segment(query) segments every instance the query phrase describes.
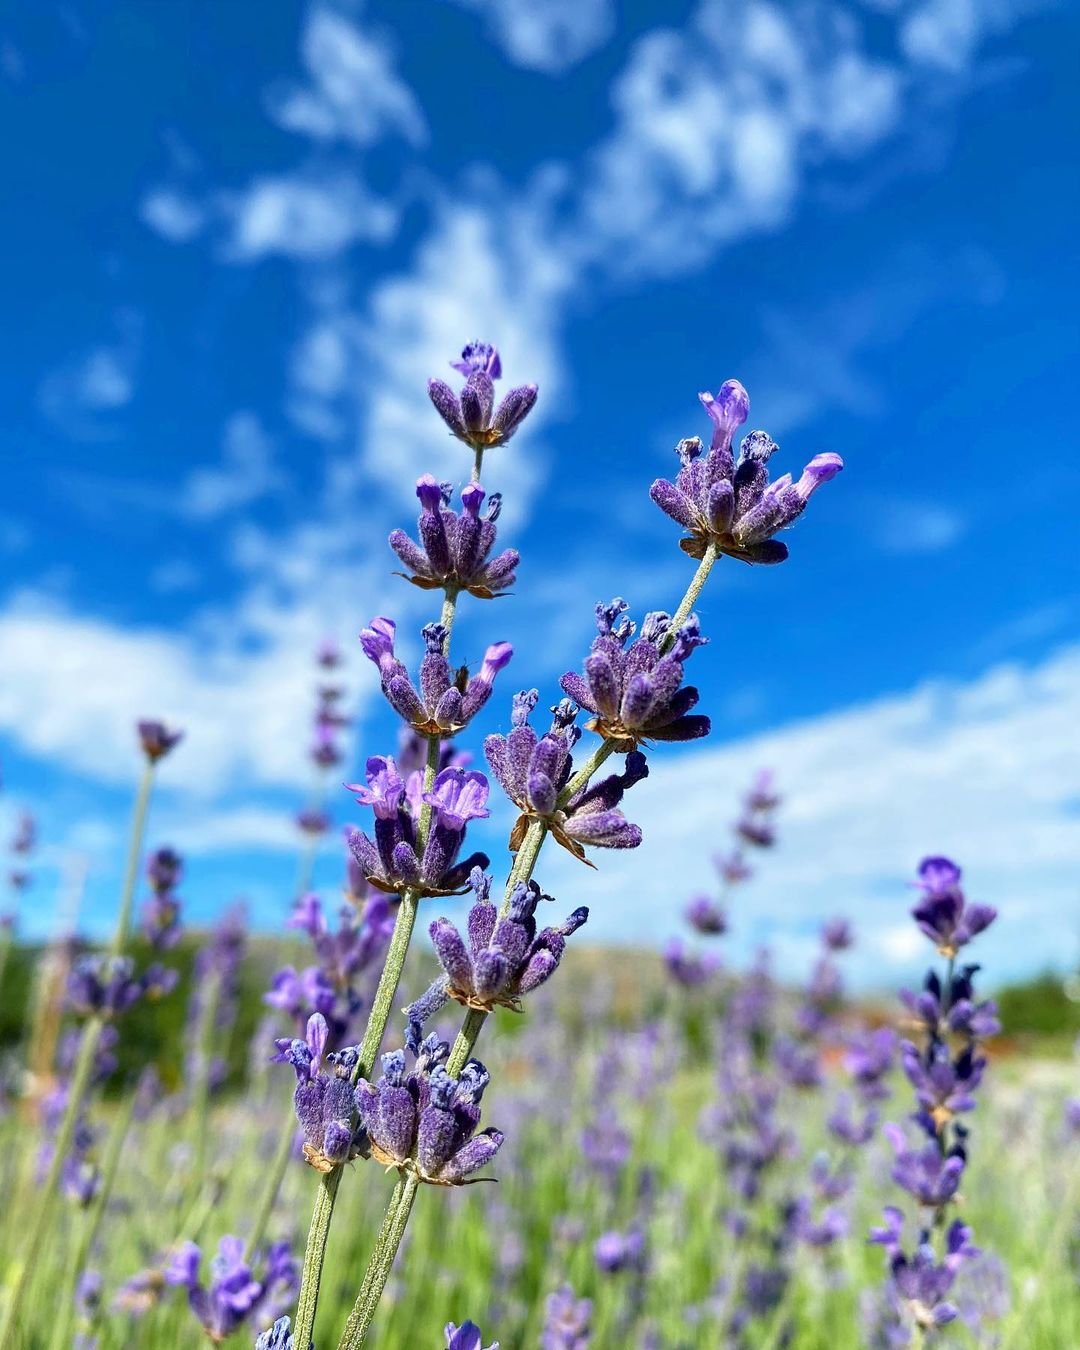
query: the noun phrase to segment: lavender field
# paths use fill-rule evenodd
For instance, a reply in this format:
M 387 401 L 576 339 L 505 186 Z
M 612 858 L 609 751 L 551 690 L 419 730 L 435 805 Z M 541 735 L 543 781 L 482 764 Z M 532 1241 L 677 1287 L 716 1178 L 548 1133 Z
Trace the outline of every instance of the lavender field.
M 755 875 L 783 845 L 781 796 L 771 771 L 759 771 L 736 804 L 717 791 L 715 893 L 683 897 L 675 865 L 665 921 L 680 915 L 686 933 L 656 955 L 586 945 L 590 880 L 609 852 L 640 846 L 632 793 L 668 746 L 710 734 L 690 674 L 713 656 L 696 610 L 715 565 L 779 565 L 789 558 L 784 532 L 844 465 L 837 453 L 816 454 L 799 475 L 769 476 L 776 445 L 764 431 L 741 432 L 751 405 L 738 380 L 700 396 L 710 441 L 680 440 L 678 476 L 652 483 L 651 501 L 680 528 L 687 585 L 671 609 L 632 618 L 623 599 L 597 605 L 589 654 L 552 692 L 507 689 L 529 657 L 496 640 L 473 669 L 453 664 L 458 608 L 488 604 L 512 586 L 521 559 L 497 527 L 502 499 L 480 485 L 488 452 L 506 447 L 538 399 L 531 383 L 497 394 L 501 357 L 488 343 L 469 343 L 453 363 L 456 382 L 429 381 L 432 409 L 466 451 L 464 487 L 421 476 L 416 534 L 395 528 L 388 542 L 402 575 L 433 602 L 417 674 L 398 657 L 395 620 L 374 616 L 358 640 L 401 727 L 394 752 L 368 755 L 343 844 L 329 830 L 348 721 L 333 643 L 319 648 L 311 759 L 319 790 L 297 817 L 301 866 L 279 939 L 251 941 L 240 912 L 224 913 L 210 933 L 184 935 L 184 860 L 169 846 L 147 849 L 158 768 L 186 750 L 183 730 L 146 718 L 132 729 L 144 760 L 112 942 L 98 949 L 67 933 L 33 959 L 13 948 L 9 917 L 3 956 L 23 966 L 24 1031 L 3 1060 L 3 1346 L 34 1348 L 253 1344 L 260 1350 L 367 1345 L 468 1347 L 962 1345 L 1062 1347 L 1080 1344 L 1080 1106 L 1067 1062 L 994 1054 L 1002 1023 L 976 957 L 997 910 L 970 897 L 959 865 L 928 855 L 895 904 L 925 941 L 927 977 L 886 1007 L 844 999 L 844 962 L 859 929 L 845 914 L 820 915 L 817 953 L 799 985 L 777 981 L 765 949 L 747 970 L 724 964 L 725 933 L 748 915 Z M 580 863 L 573 907 L 542 890 L 546 860 L 559 848 Z M 13 896 L 28 890 L 38 838 L 27 814 L 11 844 Z M 169 1045 L 148 1044 L 136 1016 L 184 994 Z M 505 818 L 509 862 L 470 847 L 470 825 Z M 317 853 L 342 852 L 341 889 L 310 889 Z M 491 699 L 504 705 L 499 724 L 470 755 L 469 725 Z M 238 1075 L 230 1069 L 241 1024 L 249 1028 Z M 175 960 L 189 953 L 184 992 Z

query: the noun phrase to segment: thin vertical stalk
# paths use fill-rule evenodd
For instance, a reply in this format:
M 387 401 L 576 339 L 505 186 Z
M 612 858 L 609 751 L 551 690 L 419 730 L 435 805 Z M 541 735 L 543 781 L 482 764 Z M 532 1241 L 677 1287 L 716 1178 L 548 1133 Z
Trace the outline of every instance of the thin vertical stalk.
M 363 1346 L 379 1300 L 406 1229 L 418 1182 L 410 1176 L 412 1191 L 407 1200 L 396 1190 L 388 1207 L 365 1277 L 338 1350 L 358 1350 Z M 515 885 L 531 878 L 548 831 L 544 820 L 533 820 L 526 831 L 507 880 L 502 913 L 507 913 Z M 710 543 L 672 619 L 662 649 L 674 642 L 675 633 L 688 619 L 719 555 L 714 545 Z M 456 1039 L 447 1064 L 447 1073 L 456 1077 L 465 1065 L 488 1015 L 476 1010 L 470 1010 Z M 613 752 L 612 741 L 604 740 L 594 750 L 560 795 L 558 804 L 563 805 L 586 786 L 598 769 Z M 298 1345 L 306 1344 L 298 1338 Z
M 204 985 L 202 1005 L 197 1029 L 198 1067 L 192 1094 L 192 1112 L 195 1129 L 195 1150 L 191 1176 L 194 1187 L 200 1185 L 205 1174 L 210 1108 L 210 1086 L 213 1043 L 222 989 L 221 972 L 211 970 Z
M 256 1217 L 247 1244 L 247 1257 L 252 1259 L 264 1239 L 293 1150 L 297 1128 L 295 1117 L 291 1105 L 269 1169 L 256 1213 Z
M 38 1195 L 30 1233 L 0 1325 L 0 1346 L 6 1346 L 13 1330 L 48 1227 L 61 1172 L 71 1145 L 84 1097 L 91 1081 L 95 1055 L 105 1023 L 101 1016 L 93 1016 L 84 1024 L 75 1066 L 69 1086 L 65 1112 L 54 1142 L 54 1153 L 46 1179 Z M 145 827 L 154 780 L 154 765 L 148 758 L 144 767 L 135 798 L 130 838 L 117 918 L 109 955 L 115 957 L 122 953 L 126 944 L 145 831 Z
M 101 1017 L 93 1017 L 85 1023 L 70 1084 L 66 1110 L 54 1142 L 54 1151 L 46 1179 L 38 1194 L 29 1236 L 19 1259 L 7 1304 L 0 1322 L 0 1346 L 9 1346 L 17 1323 L 21 1305 L 38 1262 L 43 1242 L 48 1229 L 61 1174 L 72 1142 L 83 1098 L 92 1078 L 96 1052 L 105 1023 Z
M 133 1117 L 137 1095 L 132 1092 L 120 1110 L 110 1135 L 107 1152 L 103 1164 L 99 1190 L 84 1217 L 73 1258 L 68 1264 L 49 1350 L 65 1350 L 69 1343 L 69 1334 L 78 1282 L 87 1264 L 118 1175 L 124 1147 Z
M 154 782 L 154 763 L 148 759 L 143 770 L 136 796 L 124 879 L 119 908 L 110 954 L 115 957 L 121 955 L 126 945 L 142 850 L 147 815 Z
M 407 888 L 401 895 L 390 943 L 358 1054 L 358 1061 L 353 1076 L 354 1081 L 370 1076 L 390 1018 L 415 925 L 419 893 Z M 297 1346 L 306 1348 L 312 1340 L 326 1246 L 342 1169 L 338 1168 L 321 1178 L 309 1230 L 294 1329 L 294 1339 Z M 444 653 L 448 656 L 456 612 L 458 592 L 449 588 L 444 594 L 440 622 L 445 630 Z M 441 751 L 441 739 L 433 736 L 429 741 L 424 776 L 425 791 L 430 789 L 436 775 Z M 418 850 L 422 852 L 431 825 L 432 809 L 426 802 L 422 807 L 417 832 Z M 474 469 L 478 474 L 481 456 L 479 451 Z
M 404 1235 L 420 1182 L 414 1174 L 408 1174 L 396 1187 L 371 1259 L 363 1285 L 348 1319 L 337 1350 L 359 1350 L 363 1345 Z

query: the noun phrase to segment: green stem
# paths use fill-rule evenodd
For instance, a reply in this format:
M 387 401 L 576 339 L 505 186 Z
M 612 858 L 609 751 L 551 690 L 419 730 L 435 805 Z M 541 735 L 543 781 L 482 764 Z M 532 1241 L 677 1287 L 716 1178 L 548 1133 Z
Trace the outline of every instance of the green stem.
M 391 1198 L 362 1287 L 348 1319 L 337 1350 L 359 1350 L 364 1344 L 407 1226 L 419 1185 L 418 1177 L 410 1174 L 399 1181 Z
M 221 976 L 213 971 L 203 986 L 204 999 L 200 1014 L 197 1036 L 198 1054 L 198 1071 L 193 1089 L 192 1109 L 195 1126 L 195 1152 L 192 1171 L 192 1182 L 194 1187 L 200 1186 L 205 1173 L 210 1109 L 210 1084 L 212 1060 L 212 1049 L 221 994 Z
M 358 1055 L 353 1081 L 370 1076 L 392 1012 L 415 924 L 419 892 L 408 888 L 401 895 L 390 944 Z M 326 1246 L 342 1169 L 338 1167 L 321 1179 L 308 1236 L 294 1331 L 295 1344 L 306 1349 L 312 1337 Z M 455 620 L 458 592 L 448 589 L 444 594 L 439 623 L 445 628 L 444 654 L 449 655 L 451 637 Z M 429 790 L 436 776 L 441 750 L 441 738 L 432 736 L 429 740 L 424 777 L 424 791 Z M 421 810 L 417 833 L 417 850 L 422 854 L 432 820 L 432 807 L 425 803 Z
M 132 1092 L 122 1107 L 113 1127 L 107 1152 L 103 1163 L 100 1187 L 89 1210 L 85 1215 L 73 1260 L 69 1262 L 49 1350 L 65 1350 L 70 1343 L 68 1336 L 74 1310 L 74 1301 L 79 1279 L 85 1269 L 117 1178 L 125 1144 L 136 1104 L 136 1094 Z
M 265 1237 L 285 1174 L 292 1155 L 297 1126 L 291 1103 L 264 1186 L 247 1246 L 247 1256 L 252 1259 Z
M 0 1326 L 0 1346 L 9 1346 L 17 1323 L 18 1315 L 32 1276 L 37 1267 L 42 1245 L 48 1229 L 60 1177 L 70 1149 L 83 1099 L 92 1077 L 95 1055 L 104 1026 L 103 1018 L 93 1017 L 86 1022 L 80 1042 L 78 1055 L 70 1083 L 65 1113 L 53 1144 L 54 1151 L 47 1176 L 37 1195 L 29 1237 L 23 1250 Z
M 486 447 L 479 445 L 474 447 L 474 461 L 470 481 L 475 484 L 479 482 L 481 474 L 483 458 Z
M 144 768 L 137 791 L 119 910 L 110 954 L 115 957 L 121 955 L 126 945 L 135 890 L 137 882 L 147 815 L 154 781 L 154 765 L 149 759 Z
M 363 1344 L 409 1219 L 417 1183 L 410 1177 L 411 1192 L 399 1196 L 400 1184 L 391 1200 L 359 1294 L 338 1350 L 355 1350 Z M 515 857 L 507 880 L 502 913 L 506 915 L 515 885 L 531 878 L 548 831 L 544 820 L 532 820 Z M 672 619 L 662 650 L 673 642 L 675 634 L 691 614 L 718 556 L 715 546 L 710 543 Z M 456 1039 L 447 1064 L 447 1071 L 452 1077 L 459 1074 L 470 1056 L 488 1014 L 477 1010 L 470 1010 Z M 558 805 L 562 806 L 586 786 L 599 768 L 614 751 L 614 744 L 605 738 L 593 751 L 559 796 Z M 297 1336 L 297 1347 L 307 1344 Z
M 336 1196 L 342 1173 L 342 1168 L 336 1168 L 331 1172 L 321 1176 L 308 1235 L 304 1266 L 293 1331 L 295 1346 L 305 1348 L 311 1345 L 321 1281 L 322 1270 Z

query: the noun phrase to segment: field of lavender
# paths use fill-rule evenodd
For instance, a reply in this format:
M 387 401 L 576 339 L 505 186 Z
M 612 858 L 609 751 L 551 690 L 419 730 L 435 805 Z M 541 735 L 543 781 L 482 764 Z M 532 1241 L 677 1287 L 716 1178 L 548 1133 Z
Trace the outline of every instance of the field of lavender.
M 1080 1347 L 1080 1105 L 1068 1060 L 1004 1053 L 998 1010 L 974 961 L 995 910 L 967 897 L 958 865 L 929 855 L 895 905 L 926 938 L 926 982 L 880 1007 L 844 997 L 844 954 L 859 938 L 855 919 L 821 915 L 819 954 L 797 989 L 774 979 L 766 951 L 744 972 L 721 962 L 725 931 L 741 922 L 742 885 L 783 841 L 780 793 L 767 772 L 752 779 L 711 895 L 671 897 L 688 936 L 656 957 L 587 947 L 587 907 L 573 908 L 543 892 L 545 849 L 564 848 L 582 863 L 575 901 L 585 901 L 604 850 L 640 844 L 626 798 L 667 744 L 710 734 L 684 668 L 711 657 L 694 608 L 715 564 L 779 565 L 789 552 L 777 537 L 844 466 L 834 453 L 770 481 L 771 438 L 754 430 L 732 449 L 750 402 L 737 380 L 701 397 L 712 438 L 680 441 L 678 476 L 652 484 L 651 500 L 682 529 L 688 584 L 670 612 L 631 618 L 622 599 L 596 606 L 597 634 L 581 667 L 551 692 L 494 690 L 504 667 L 528 671 L 528 655 L 495 641 L 474 673 L 450 661 L 456 609 L 508 591 L 520 558 L 495 546 L 500 499 L 480 486 L 487 451 L 507 444 L 538 398 L 531 384 L 495 398 L 499 353 L 473 342 L 455 364 L 462 388 L 431 380 L 433 408 L 468 451 L 463 489 L 421 477 L 417 537 L 395 529 L 389 542 L 405 580 L 433 594 L 417 680 L 395 654 L 395 622 L 375 616 L 359 639 L 403 728 L 394 754 L 369 755 L 344 853 L 342 893 L 319 895 L 307 886 L 315 851 L 336 848 L 318 803 L 300 813 L 304 857 L 287 929 L 269 948 L 230 913 L 207 935 L 182 933 L 183 860 L 170 848 L 147 849 L 156 766 L 184 749 L 182 732 L 152 719 L 137 723 L 143 769 L 112 943 L 101 951 L 64 936 L 30 961 L 6 923 L 0 960 L 26 1000 L 1 1069 L 0 1345 L 6 1350 L 195 1346 L 208 1340 L 269 1350 L 399 1348 L 745 1347 Z M 328 786 L 341 776 L 339 654 L 329 645 L 317 655 L 321 678 L 312 759 Z M 469 823 L 500 812 L 509 821 L 510 874 L 465 844 Z M 474 762 L 463 758 L 469 723 L 493 696 L 506 698 L 506 716 Z M 28 817 L 14 842 L 16 895 L 32 871 L 36 830 Z M 453 896 L 469 897 L 462 924 L 439 916 Z M 718 831 L 732 807 L 718 784 Z

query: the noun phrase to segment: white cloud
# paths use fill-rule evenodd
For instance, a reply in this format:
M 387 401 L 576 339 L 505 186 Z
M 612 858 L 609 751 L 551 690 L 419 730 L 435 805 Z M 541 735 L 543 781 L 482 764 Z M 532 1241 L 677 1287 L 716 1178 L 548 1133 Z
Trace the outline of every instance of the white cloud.
M 354 174 L 342 173 L 329 176 L 307 176 L 288 174 L 256 178 L 244 189 L 222 195 L 221 204 L 229 225 L 223 255 L 231 262 L 252 262 L 275 255 L 304 259 L 325 259 L 360 241 L 383 242 L 395 231 L 398 210 L 388 202 L 374 197 Z
M 149 226 L 169 242 L 177 244 L 188 242 L 196 237 L 202 230 L 206 222 L 206 209 L 188 195 L 178 190 L 169 188 L 159 188 L 150 192 L 140 205 L 140 218 Z
M 256 415 L 248 410 L 234 413 L 226 425 L 223 440 L 223 462 L 218 468 L 203 467 L 192 471 L 182 489 L 178 502 L 179 513 L 193 520 L 206 521 L 249 505 L 283 486 L 286 480 L 275 464 L 272 445 Z
M 394 131 L 416 146 L 427 138 L 423 114 L 412 91 L 394 71 L 392 55 L 382 41 L 361 30 L 342 15 L 318 4 L 311 10 L 300 46 L 303 60 L 312 81 L 307 87 L 291 86 L 270 95 L 271 115 L 284 127 L 322 141 L 340 139 L 366 147 Z
M 864 983 L 895 979 L 886 962 L 906 966 L 905 977 L 916 978 L 921 951 L 903 936 L 913 895 L 906 884 L 921 856 L 941 852 L 965 865 L 971 895 L 999 906 L 1001 918 L 978 945 L 992 980 L 1035 966 L 1075 960 L 1080 830 L 1077 826 L 1080 774 L 1072 730 L 1080 721 L 1080 646 L 1072 646 L 1034 666 L 1000 665 L 967 684 L 930 681 L 911 690 L 726 745 L 678 754 L 654 754 L 651 776 L 628 796 L 629 816 L 642 824 L 646 841 L 635 854 L 606 853 L 594 875 L 552 849 L 538 877 L 554 893 L 591 906 L 590 932 L 596 940 L 638 940 L 678 930 L 685 897 L 713 883 L 709 858 L 735 814 L 735 795 L 760 765 L 774 768 L 785 800 L 780 819 L 780 845 L 761 864 L 759 876 L 734 902 L 735 946 L 841 912 L 854 919 L 862 937 L 853 961 Z M 676 894 L 665 883 L 675 867 L 679 877 Z
M 150 583 L 153 589 L 161 594 L 174 594 L 196 589 L 201 582 L 201 572 L 188 558 L 176 558 L 158 564 L 150 573 Z
M 454 0 L 461 6 L 485 16 L 490 30 L 509 60 L 519 66 L 553 75 L 561 74 L 604 45 L 615 32 L 615 10 L 613 0 Z
M 887 552 L 898 554 L 932 554 L 948 550 L 962 539 L 968 528 L 967 520 L 956 510 L 943 504 L 924 501 L 892 500 L 883 504 L 877 512 L 875 535 L 878 545 Z
M 114 427 L 112 417 L 130 403 L 135 394 L 135 374 L 141 343 L 141 319 L 132 310 L 119 310 L 112 318 L 117 334 L 114 340 L 98 344 L 68 359 L 43 378 L 38 389 L 38 405 L 45 416 L 65 433 L 77 439 L 92 440 L 111 435 Z

